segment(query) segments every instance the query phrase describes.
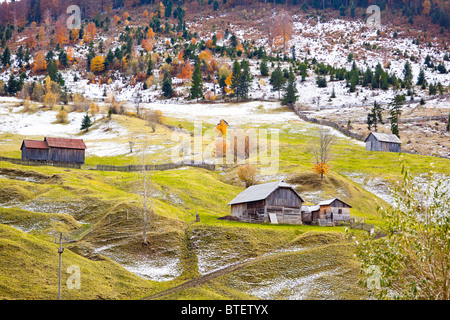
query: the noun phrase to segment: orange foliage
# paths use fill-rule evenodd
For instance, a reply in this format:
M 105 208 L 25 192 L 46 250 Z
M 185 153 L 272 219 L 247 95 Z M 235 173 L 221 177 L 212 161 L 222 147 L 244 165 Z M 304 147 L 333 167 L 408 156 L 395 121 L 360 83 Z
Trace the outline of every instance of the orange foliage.
M 202 60 L 208 63 L 208 61 L 209 63 L 212 57 L 212 55 L 211 51 L 207 50 L 202 50 L 204 51 L 200 52 L 199 56 L 198 56 L 200 60 Z
M 141 46 L 148 52 L 152 51 L 154 46 L 154 40 L 153 40 L 149 38 L 142 40 Z
M 70 41 L 69 40 L 66 34 L 65 35 L 66 26 L 64 26 L 59 20 L 55 28 L 56 29 L 55 34 L 55 39 L 56 43 L 62 44 L 66 44 Z
M 86 42 L 90 42 L 94 40 L 95 38 L 96 32 L 96 28 L 95 23 L 92 22 L 87 25 L 85 34 L 84 35 L 83 40 Z
M 152 28 L 150 27 L 147 32 L 147 38 L 152 39 L 155 37 L 155 34 Z
M 212 39 L 208 39 L 210 40 L 207 40 L 205 45 L 206 45 L 207 48 L 211 48 L 213 44 L 213 40 Z
M 329 167 L 327 164 L 322 162 L 323 163 L 318 163 L 313 165 L 312 170 L 317 174 L 321 175 L 321 176 L 327 173 L 328 173 Z
M 47 65 L 43 51 L 39 51 L 33 63 L 32 68 L 33 72 L 37 72 L 45 70 L 47 67 Z
M 147 10 L 146 9 L 143 13 L 143 17 L 146 18 L 148 18 L 149 14 Z
M 192 65 L 188 60 L 182 69 L 182 70 L 180 74 L 178 74 L 178 78 L 181 79 L 191 79 L 192 77 L 193 69 L 194 69 Z

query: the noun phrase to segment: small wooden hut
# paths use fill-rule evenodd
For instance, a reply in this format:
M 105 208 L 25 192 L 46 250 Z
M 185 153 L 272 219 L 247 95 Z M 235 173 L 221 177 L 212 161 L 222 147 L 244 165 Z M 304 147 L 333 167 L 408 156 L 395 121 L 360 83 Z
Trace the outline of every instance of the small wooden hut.
M 23 140 L 23 142 L 21 146 L 21 153 L 22 151 L 21 158 L 24 160 L 48 160 L 49 148 L 46 142 L 45 141 Z
M 366 146 L 366 151 L 374 151 L 397 152 L 401 152 L 401 141 L 396 135 L 392 134 L 383 133 L 375 132 L 371 132 L 365 140 Z
M 282 181 L 272 182 L 252 186 L 243 191 L 234 198 L 229 204 L 231 207 L 231 216 L 236 217 L 243 221 L 258 222 L 271 221 L 270 215 L 275 214 L 278 222 L 283 223 L 302 224 L 301 213 L 301 209 L 303 201 L 299 194 L 296 192 L 292 186 Z

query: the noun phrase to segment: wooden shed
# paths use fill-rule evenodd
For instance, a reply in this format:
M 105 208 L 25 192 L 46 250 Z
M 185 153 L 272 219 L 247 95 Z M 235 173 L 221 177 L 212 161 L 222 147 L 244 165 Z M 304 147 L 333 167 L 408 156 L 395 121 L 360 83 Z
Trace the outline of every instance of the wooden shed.
M 46 142 L 45 141 L 23 140 L 23 142 L 21 146 L 21 158 L 24 160 L 48 160 L 49 148 Z
M 289 223 L 302 224 L 301 215 L 301 209 L 303 201 L 299 194 L 296 192 L 292 186 L 282 181 L 278 181 L 252 186 L 243 191 L 232 200 L 229 204 L 231 207 L 231 215 L 238 218 L 243 221 L 258 222 L 270 221 L 270 214 L 275 214 L 279 223 Z
M 47 137 L 43 140 L 48 144 L 49 148 L 49 160 L 56 161 L 68 162 L 83 163 L 85 162 L 85 154 L 86 146 L 82 139 L 78 139 L 56 138 Z
M 366 146 L 366 151 L 374 151 L 397 152 L 401 152 L 401 141 L 396 135 L 392 134 L 383 133 L 375 132 L 371 132 L 365 140 Z
M 315 222 L 318 219 L 326 220 L 330 220 L 331 222 L 338 221 L 346 221 L 350 220 L 350 210 L 351 206 L 348 204 L 336 198 L 326 200 L 319 202 L 318 206 L 320 208 L 314 220 Z
M 22 155 L 22 160 L 39 160 L 63 162 L 84 163 L 85 161 L 85 154 L 86 146 L 82 139 L 55 138 L 45 137 L 44 141 L 24 140 L 21 147 Z

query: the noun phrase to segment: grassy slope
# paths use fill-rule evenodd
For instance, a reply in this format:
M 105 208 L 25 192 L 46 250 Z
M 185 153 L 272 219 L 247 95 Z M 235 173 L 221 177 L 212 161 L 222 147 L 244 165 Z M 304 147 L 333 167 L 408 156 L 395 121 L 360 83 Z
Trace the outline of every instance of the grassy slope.
M 81 261 L 89 271 L 86 276 L 91 283 L 87 293 L 65 293 L 76 298 L 132 298 L 158 291 L 199 275 L 199 262 L 197 256 L 209 248 L 225 254 L 211 257 L 211 262 L 238 262 L 246 258 L 253 258 L 299 241 L 298 236 L 315 230 L 320 234 L 342 234 L 344 228 L 280 225 L 255 225 L 216 219 L 229 213 L 228 202 L 243 189 L 233 178 L 236 168 L 232 168 L 224 174 L 193 168 L 156 172 L 152 174 L 152 207 L 156 215 L 149 227 L 150 248 L 143 248 L 139 245 L 141 228 L 138 173 L 103 172 L 46 167 L 27 167 L 0 162 L 0 186 L 0 203 L 12 206 L 24 206 L 24 209 L 0 209 L 1 221 L 33 232 L 27 234 L 2 225 L 2 250 L 5 254 L 0 270 L 5 270 L 9 280 L 2 278 L 0 296 L 7 298 L 31 298 L 48 298 L 54 297 L 55 263 L 49 264 L 50 255 L 56 259 L 55 248 L 48 233 L 56 228 L 67 230 L 77 230 L 86 235 L 80 243 L 71 246 L 73 252 L 67 250 L 67 261 Z M 329 197 L 341 197 L 353 205 L 352 214 L 361 216 L 378 225 L 383 224 L 375 209 L 382 201 L 345 177 L 346 172 L 360 172 L 369 176 L 381 176 L 388 179 L 399 178 L 398 154 L 366 152 L 363 147 L 340 140 L 336 147 L 337 155 L 331 164 L 333 169 L 323 182 L 311 173 L 311 157 L 307 150 L 310 136 L 310 128 L 303 134 L 292 134 L 291 130 L 309 128 L 308 124 L 295 122 L 287 129 L 280 125 L 280 174 L 288 176 L 287 180 L 295 184 L 300 193 L 320 190 Z M 129 238 L 128 243 L 118 248 L 133 254 L 177 254 L 182 259 L 183 273 L 179 279 L 158 284 L 136 277 L 108 259 L 93 261 L 83 257 L 83 248 L 109 241 L 113 243 L 121 231 Z M 275 266 L 281 263 L 284 268 L 293 267 L 297 261 L 301 266 L 310 260 L 314 266 L 334 252 L 346 256 L 340 263 L 346 264 L 350 272 L 336 276 L 346 280 L 330 283 L 337 291 L 340 285 L 352 291 L 352 285 L 345 286 L 345 281 L 355 283 L 357 263 L 352 257 L 352 247 L 344 243 L 322 248 L 323 254 L 313 250 L 289 254 L 281 259 L 268 259 L 251 269 L 261 279 L 275 279 Z M 234 283 L 231 288 L 228 283 L 233 276 L 229 275 L 201 286 L 178 293 L 171 298 L 253 298 L 245 292 L 250 288 Z M 447 172 L 448 160 L 423 156 L 403 154 L 415 173 L 428 171 L 430 162 L 434 162 L 437 172 Z M 92 164 L 105 161 L 110 164 L 129 164 L 132 157 L 88 158 L 87 163 Z M 18 266 L 32 269 L 33 264 L 39 267 L 39 276 L 33 279 L 38 282 L 29 288 L 28 277 Z M 142 128 L 143 121 L 119 116 L 115 118 L 128 128 Z M 1 148 L 2 154 L 18 156 L 9 143 Z M 100 266 L 108 271 L 107 282 L 97 274 Z M 41 248 L 42 255 L 25 248 L 24 243 L 33 248 Z M 201 224 L 193 224 L 196 210 L 200 214 Z M 167 128 L 160 126 L 156 131 L 168 137 Z M 319 293 L 309 292 L 309 298 L 321 298 Z M 342 293 L 341 297 L 358 297 L 359 291 L 352 295 Z M 9 135 L 7 139 L 17 140 L 23 137 Z M 239 257 L 226 256 L 235 252 L 241 253 Z M 277 294 L 276 298 L 286 298 L 288 294 Z M 125 218 L 127 209 L 130 215 L 129 222 Z M 40 279 L 48 279 L 46 284 L 40 283 Z M 235 280 L 244 276 L 237 273 Z M 173 126 L 178 123 L 171 119 Z M 118 280 L 126 276 L 126 281 Z M 16 258 L 11 254 L 17 251 Z

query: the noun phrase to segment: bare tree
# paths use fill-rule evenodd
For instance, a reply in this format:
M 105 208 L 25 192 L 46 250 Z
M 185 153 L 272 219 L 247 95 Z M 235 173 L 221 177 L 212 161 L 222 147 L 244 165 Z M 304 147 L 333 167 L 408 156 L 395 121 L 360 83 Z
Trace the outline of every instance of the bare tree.
M 276 13 L 275 24 L 275 34 L 276 36 L 281 38 L 283 43 L 283 51 L 286 52 L 287 48 L 287 44 L 291 37 L 293 32 L 293 19 L 291 13 L 283 9 L 277 15 Z
M 275 33 L 276 29 L 275 18 L 274 13 L 270 12 L 263 18 L 263 24 L 262 26 L 267 36 L 268 43 L 270 47 L 270 54 L 272 57 L 273 50 L 273 46 L 275 38 Z
M 142 195 L 143 215 L 143 232 L 142 245 L 148 245 L 147 236 L 147 223 L 148 221 L 147 214 L 149 206 L 149 193 L 151 177 L 151 173 L 147 169 L 146 164 L 148 153 L 148 144 L 146 140 L 142 144 L 142 149 L 141 166 L 142 166 L 140 174 L 141 176 Z
M 337 139 L 335 135 L 329 132 L 329 130 L 322 126 L 320 126 L 317 132 L 314 136 L 311 142 L 310 149 L 311 152 L 314 157 L 315 163 L 317 169 L 314 169 L 315 172 L 321 175 L 321 180 L 323 180 L 323 176 L 327 171 L 327 165 L 333 156 L 332 149 Z

